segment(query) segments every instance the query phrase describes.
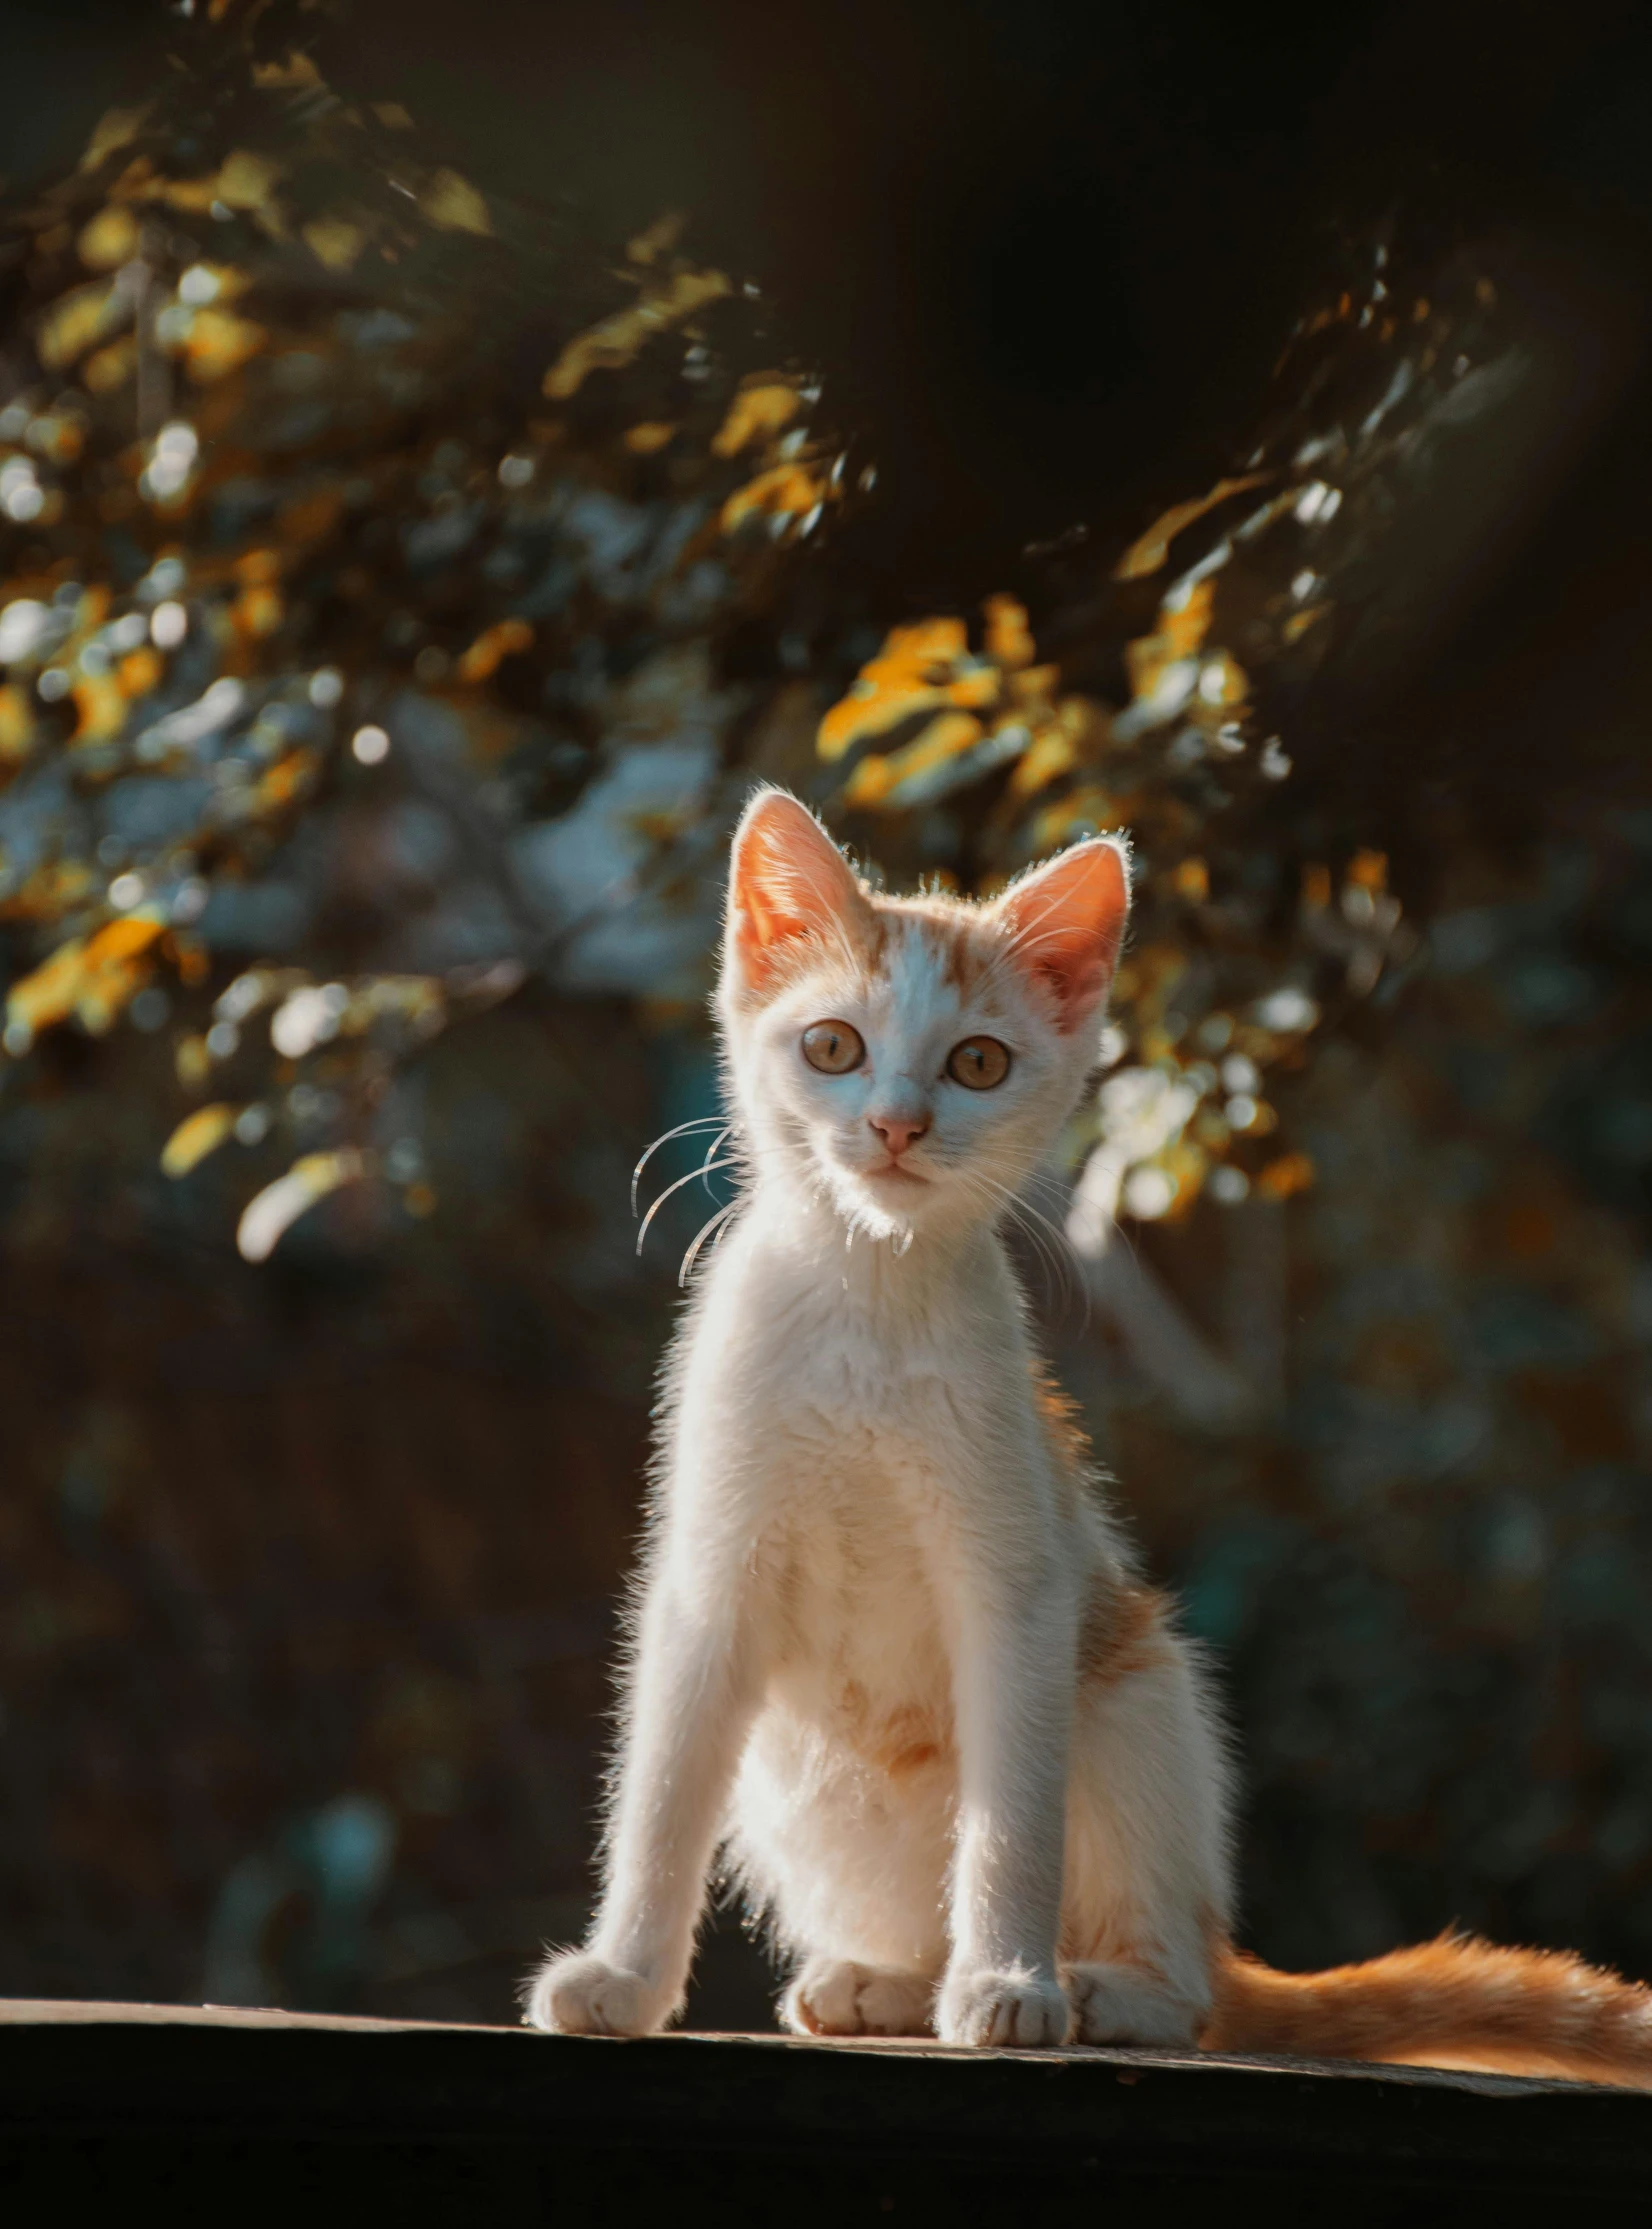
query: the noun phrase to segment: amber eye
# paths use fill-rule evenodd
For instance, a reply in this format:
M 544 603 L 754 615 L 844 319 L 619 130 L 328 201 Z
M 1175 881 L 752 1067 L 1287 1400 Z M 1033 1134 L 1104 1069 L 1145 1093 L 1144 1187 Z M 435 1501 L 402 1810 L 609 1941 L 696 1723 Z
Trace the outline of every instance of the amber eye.
M 980 1091 L 991 1089 L 1001 1083 L 1009 1072 L 1011 1057 L 1007 1048 L 994 1038 L 978 1036 L 966 1039 L 953 1048 L 947 1060 L 947 1072 L 954 1080 L 970 1089 Z
M 858 1067 L 865 1058 L 865 1046 L 859 1034 L 851 1025 L 839 1020 L 828 1020 L 812 1025 L 803 1033 L 801 1044 L 805 1060 L 818 1071 L 834 1075 L 847 1073 Z

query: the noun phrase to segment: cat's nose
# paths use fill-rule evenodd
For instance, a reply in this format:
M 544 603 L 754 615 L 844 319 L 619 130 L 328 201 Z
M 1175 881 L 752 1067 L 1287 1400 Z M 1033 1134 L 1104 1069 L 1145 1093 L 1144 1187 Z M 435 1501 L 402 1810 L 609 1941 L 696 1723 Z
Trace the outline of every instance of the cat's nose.
M 878 1112 L 868 1117 L 869 1125 L 879 1137 L 891 1156 L 898 1159 L 918 1139 L 926 1134 L 930 1126 L 929 1116 Z

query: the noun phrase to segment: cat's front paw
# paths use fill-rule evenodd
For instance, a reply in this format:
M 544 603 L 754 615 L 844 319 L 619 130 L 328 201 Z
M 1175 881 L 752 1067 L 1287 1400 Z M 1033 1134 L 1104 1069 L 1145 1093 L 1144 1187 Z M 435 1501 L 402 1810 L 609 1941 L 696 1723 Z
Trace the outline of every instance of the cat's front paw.
M 930 2033 L 933 1982 L 911 1973 L 822 1957 L 810 1960 L 785 1993 L 781 2003 L 782 2022 L 795 2034 L 818 2036 L 912 2036 Z
M 1067 2042 L 1073 2017 L 1067 1997 L 1053 1976 L 1036 1974 L 1024 1968 L 970 1972 L 949 1977 L 939 1997 L 937 2035 L 945 2043 L 976 2047 L 1043 2048 L 1059 2046 Z
M 578 1951 L 554 1955 L 538 1970 L 527 1991 L 524 2022 L 544 2032 L 569 2035 L 639 2036 L 660 2028 L 672 2009 L 671 1999 L 642 1976 L 616 1968 L 595 1954 Z

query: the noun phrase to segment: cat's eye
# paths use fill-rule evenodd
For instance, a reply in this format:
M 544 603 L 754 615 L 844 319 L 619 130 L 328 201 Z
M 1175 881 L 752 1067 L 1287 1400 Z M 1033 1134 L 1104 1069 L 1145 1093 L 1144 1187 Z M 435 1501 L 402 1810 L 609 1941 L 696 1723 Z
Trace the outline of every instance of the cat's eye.
M 801 1048 L 805 1059 L 815 1070 L 832 1075 L 848 1073 L 858 1067 L 865 1058 L 865 1045 L 858 1032 L 850 1025 L 840 1020 L 828 1020 L 814 1024 L 802 1033 Z
M 1011 1058 L 1008 1049 L 996 1039 L 984 1035 L 965 1039 L 952 1049 L 946 1064 L 947 1072 L 955 1081 L 972 1090 L 981 1091 L 993 1088 L 1002 1082 L 1009 1072 Z

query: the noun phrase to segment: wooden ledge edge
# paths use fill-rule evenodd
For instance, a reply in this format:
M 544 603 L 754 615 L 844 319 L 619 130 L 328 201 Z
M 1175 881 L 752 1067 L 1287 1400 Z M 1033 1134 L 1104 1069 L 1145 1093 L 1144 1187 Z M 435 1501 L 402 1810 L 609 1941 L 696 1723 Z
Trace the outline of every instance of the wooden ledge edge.
M 699 2032 L 675 2030 L 644 2039 L 546 2038 L 525 2027 L 320 2013 L 283 2008 L 104 2000 L 0 1998 L 0 2036 L 8 2030 L 75 2028 L 167 2028 L 386 2036 L 482 2037 L 530 2046 L 697 2049 L 755 2048 L 766 2053 L 828 2054 L 974 2063 L 1007 2061 L 1047 2067 L 1110 2068 L 1125 2082 L 1148 2072 L 1189 2076 L 1218 2072 L 1318 2078 L 1336 2082 L 1379 2082 L 1513 2098 L 1552 2093 L 1632 2096 L 1640 2093 L 1608 2084 L 1411 2064 L 1076 2046 L 1055 2050 L 974 2050 L 920 2038 L 806 2038 L 770 2032 Z

